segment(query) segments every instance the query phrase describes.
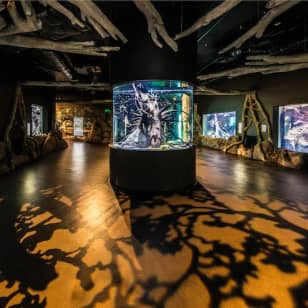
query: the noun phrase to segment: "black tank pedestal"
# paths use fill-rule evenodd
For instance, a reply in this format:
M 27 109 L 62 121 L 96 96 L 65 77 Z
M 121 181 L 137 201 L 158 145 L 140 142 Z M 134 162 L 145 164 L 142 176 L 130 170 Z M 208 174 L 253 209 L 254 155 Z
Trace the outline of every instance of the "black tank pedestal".
M 122 189 L 134 191 L 170 191 L 185 188 L 194 185 L 196 180 L 195 153 L 195 147 L 191 147 L 183 149 L 165 150 L 129 150 L 111 146 L 110 149 L 110 180 L 111 184 Z

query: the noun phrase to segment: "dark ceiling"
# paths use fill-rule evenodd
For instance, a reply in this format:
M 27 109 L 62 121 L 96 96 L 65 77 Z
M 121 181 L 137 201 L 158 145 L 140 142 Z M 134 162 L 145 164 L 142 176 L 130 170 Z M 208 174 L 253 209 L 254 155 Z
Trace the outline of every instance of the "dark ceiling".
M 246 55 L 261 54 L 281 55 L 306 52 L 307 46 L 307 28 L 308 4 L 305 0 L 277 18 L 267 29 L 263 37 L 258 40 L 254 38 L 250 39 L 238 50 L 233 50 L 222 55 L 218 55 L 218 51 L 230 43 L 251 27 L 264 15 L 266 1 L 244 1 L 229 12 L 198 31 L 197 37 L 198 49 L 196 75 L 219 71 L 242 64 Z M 25 49 L 13 47 L 0 47 L 0 64 L 2 68 L 1 78 L 14 79 L 18 74 L 18 79 L 68 80 L 93 81 L 110 81 L 110 57 L 95 57 L 61 53 L 52 51 L 46 51 L 35 49 Z M 87 40 L 102 41 L 98 34 L 89 26 L 82 30 L 73 26 L 66 18 L 49 7 L 45 7 L 34 1 L 33 3 L 36 11 L 43 24 L 43 29 L 35 33 L 36 37 L 60 41 L 70 40 L 83 41 Z M 177 33 L 190 25 L 196 19 L 220 4 L 220 1 L 203 1 L 199 2 L 187 1 L 180 2 L 172 1 L 161 1 L 153 3 L 162 16 L 167 29 L 172 37 Z M 144 17 L 140 15 L 143 21 L 132 19 L 129 24 L 123 24 L 123 13 L 128 17 L 137 9 L 131 2 L 97 1 L 96 3 L 112 21 L 124 34 L 129 27 L 143 27 L 146 33 L 146 25 Z M 174 27 L 168 27 L 170 9 L 177 20 Z M 108 38 L 102 42 L 106 45 L 123 46 L 123 44 Z M 64 4 L 78 16 L 78 10 L 68 3 Z M 8 15 L 4 11 L 3 16 L 9 21 Z M 163 48 L 169 48 L 165 44 Z M 30 36 L 34 34 L 26 34 Z
M 242 64 L 246 55 L 262 54 L 281 55 L 303 53 L 307 51 L 308 9 L 308 2 L 304 1 L 277 18 L 267 29 L 263 37 L 259 39 L 253 38 L 249 40 L 238 50 L 233 50 L 221 56 L 217 52 L 225 47 L 253 26 L 265 14 L 265 9 L 266 1 L 243 1 L 241 4 L 208 26 L 201 29 L 198 34 L 198 70 L 197 74 L 214 72 L 238 66 Z

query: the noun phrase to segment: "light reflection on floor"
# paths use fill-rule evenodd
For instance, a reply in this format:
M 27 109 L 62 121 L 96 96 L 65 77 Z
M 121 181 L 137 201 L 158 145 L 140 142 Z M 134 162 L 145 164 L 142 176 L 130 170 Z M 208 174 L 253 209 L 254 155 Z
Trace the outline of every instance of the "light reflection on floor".
M 0 307 L 110 307 L 308 307 L 308 194 L 305 190 L 308 176 L 276 168 L 265 167 L 263 163 L 249 162 L 208 150 L 199 150 L 197 163 L 199 184 L 193 189 L 172 194 L 156 195 L 128 195 L 119 191 L 115 193 L 108 184 L 108 161 L 107 148 L 79 143 L 60 153 L 54 154 L 51 158 L 25 168 L 5 178 L 0 179 L 0 244 L 2 248 L 0 256 Z M 290 183 L 296 183 L 291 190 Z M 78 164 L 83 171 L 78 171 Z

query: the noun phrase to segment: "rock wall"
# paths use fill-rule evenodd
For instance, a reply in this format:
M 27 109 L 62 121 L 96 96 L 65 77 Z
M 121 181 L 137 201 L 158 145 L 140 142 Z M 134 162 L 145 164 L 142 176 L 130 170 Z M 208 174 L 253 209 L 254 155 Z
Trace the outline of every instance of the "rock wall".
M 60 132 L 51 132 L 46 135 L 29 137 L 27 133 L 26 129 L 27 117 L 29 117 L 24 99 L 24 89 L 16 83 L 6 84 L 0 83 L 0 97 L 2 100 L 0 111 L 0 175 L 11 171 L 15 169 L 19 166 L 34 160 L 51 152 L 63 149 L 67 147 L 67 143 L 63 140 Z
M 108 112 L 105 112 L 106 109 L 110 109 L 111 106 L 106 106 L 106 104 L 89 104 L 57 103 L 56 110 L 56 117 L 57 125 L 62 133 L 64 138 L 71 139 L 76 139 L 81 140 L 86 142 L 107 144 L 111 143 L 112 137 L 112 114 Z M 74 136 L 74 117 L 83 117 L 83 136 L 78 137 Z
M 302 169 L 306 164 L 305 155 L 302 153 L 293 152 L 286 150 L 280 149 L 276 149 L 273 144 L 268 141 L 262 141 L 260 146 L 256 145 L 251 148 L 247 148 L 240 144 L 232 146 L 227 152 L 228 153 L 244 157 L 249 159 L 267 161 L 279 164 L 279 165 L 290 168 Z M 227 146 L 238 141 L 239 141 L 239 137 L 235 136 L 228 139 L 216 138 L 209 137 L 205 136 L 199 136 L 199 145 L 202 146 L 207 147 L 218 150 L 224 151 Z
M 46 135 L 36 136 L 30 137 L 26 135 L 22 151 L 17 153 L 16 152 L 10 153 L 7 146 L 4 142 L 0 142 L 0 175 L 14 170 L 19 166 L 27 163 L 37 159 L 40 157 L 45 156 L 52 152 L 62 150 L 68 147 L 67 143 L 62 137 L 61 133 L 52 131 Z

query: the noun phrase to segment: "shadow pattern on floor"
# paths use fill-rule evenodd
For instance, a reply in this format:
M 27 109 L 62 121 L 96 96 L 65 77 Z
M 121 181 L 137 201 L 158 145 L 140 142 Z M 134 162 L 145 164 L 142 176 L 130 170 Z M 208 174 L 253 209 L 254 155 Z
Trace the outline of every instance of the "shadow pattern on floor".
M 130 194 L 120 191 L 113 192 L 108 184 L 83 184 L 80 190 L 71 190 L 60 185 L 41 188 L 35 200 L 24 200 L 2 192 L 0 199 L 0 307 L 107 307 L 297 307 L 308 307 L 308 204 L 275 196 L 258 195 L 246 189 L 243 195 L 202 183 L 189 190 L 166 194 Z
M 157 250 L 164 268 L 156 269 L 144 283 L 150 291 L 143 295 L 142 302 L 153 306 L 184 307 L 252 307 L 307 307 L 308 295 L 305 291 L 308 281 L 308 216 L 304 206 L 299 204 L 274 200 L 263 200 L 251 195 L 240 198 L 221 191 L 217 197 L 199 184 L 191 190 L 173 194 L 155 195 L 126 194 L 118 191 L 118 197 L 133 235 L 143 248 L 137 253 L 142 264 L 142 257 L 146 250 Z M 166 255 L 173 256 L 166 265 L 163 260 Z M 154 290 L 160 290 L 161 297 L 153 297 Z M 169 280 L 168 272 L 172 273 L 176 280 Z

